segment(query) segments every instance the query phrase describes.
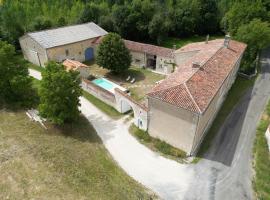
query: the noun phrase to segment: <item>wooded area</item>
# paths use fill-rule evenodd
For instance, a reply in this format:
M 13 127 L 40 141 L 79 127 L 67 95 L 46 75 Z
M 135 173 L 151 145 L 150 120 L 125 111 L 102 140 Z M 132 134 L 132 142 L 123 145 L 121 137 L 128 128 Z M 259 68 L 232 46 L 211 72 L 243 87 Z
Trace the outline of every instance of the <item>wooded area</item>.
M 168 37 L 174 37 L 178 38 L 189 37 L 196 35 L 219 34 L 224 34 L 230 32 L 231 35 L 241 41 L 254 44 L 254 36 L 250 37 L 245 35 L 248 28 L 241 28 L 241 35 L 237 34 L 239 28 L 243 25 L 247 25 L 254 19 L 258 19 L 249 28 L 249 32 L 256 24 L 260 26 L 261 23 L 265 22 L 262 35 L 256 36 L 263 39 L 265 44 L 270 41 L 269 37 L 264 38 L 269 34 L 269 25 L 270 13 L 269 15 L 270 4 L 270 0 L 166 0 L 96 0 L 12 0 L 3 0 L 0 6 L 0 38 L 14 44 L 19 50 L 18 38 L 26 32 L 41 30 L 56 27 L 93 21 L 109 32 L 115 32 L 120 34 L 123 38 L 137 41 L 141 41 L 149 43 L 161 44 Z M 250 64 L 254 59 L 260 49 L 256 48 L 248 49 L 249 54 L 246 58 Z

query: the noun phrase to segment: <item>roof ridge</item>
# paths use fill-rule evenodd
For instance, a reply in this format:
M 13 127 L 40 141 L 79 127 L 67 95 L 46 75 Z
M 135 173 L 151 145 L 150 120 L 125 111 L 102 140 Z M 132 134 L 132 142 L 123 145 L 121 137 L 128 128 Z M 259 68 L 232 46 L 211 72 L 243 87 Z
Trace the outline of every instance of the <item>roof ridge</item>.
M 200 108 L 193 97 L 191 93 L 186 84 L 186 82 L 183 83 L 183 84 L 185 87 L 187 91 L 187 92 L 190 96 L 190 97 L 195 105 L 201 114 L 202 112 Z
M 124 41 L 137 43 L 145 45 L 149 45 L 155 47 L 161 48 L 169 50 L 174 51 L 174 49 L 161 46 L 160 46 L 153 44 L 146 43 L 135 41 L 124 39 Z
M 171 86 L 167 88 L 163 89 L 159 89 L 152 92 L 147 93 L 149 94 L 159 92 L 169 90 L 167 89 L 171 89 L 175 87 L 182 85 L 180 84 L 176 84 L 178 85 Z
M 27 34 L 25 35 L 28 35 L 34 33 L 45 32 L 46 31 L 55 30 L 68 27 L 77 26 L 89 24 L 93 24 L 98 25 L 96 24 L 95 23 L 91 21 L 91 22 L 77 24 L 73 24 L 72 26 L 72 24 L 64 26 L 56 27 L 51 27 L 47 29 L 39 30 L 25 33 Z

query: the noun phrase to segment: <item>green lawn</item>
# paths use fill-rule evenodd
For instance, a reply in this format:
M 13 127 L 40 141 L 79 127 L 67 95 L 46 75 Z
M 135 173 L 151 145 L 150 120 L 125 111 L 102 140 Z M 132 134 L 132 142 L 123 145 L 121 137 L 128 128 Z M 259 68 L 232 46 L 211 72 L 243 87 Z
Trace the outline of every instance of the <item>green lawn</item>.
M 89 101 L 96 106 L 96 107 L 109 116 L 115 119 L 117 119 L 123 116 L 123 115 L 116 110 L 116 109 L 100 100 L 100 99 L 97 98 L 85 91 L 83 91 L 83 96 Z
M 186 158 L 186 153 L 168 144 L 167 143 L 156 138 L 151 137 L 148 133 L 148 132 L 141 130 L 133 124 L 132 124 L 129 129 L 129 132 L 138 139 L 141 143 L 145 145 L 154 151 L 155 151 L 171 159 L 173 159 L 181 163 L 183 163 L 185 158 Z
M 197 42 L 205 41 L 206 40 L 206 36 L 197 36 L 199 35 L 185 38 L 176 38 L 170 37 L 164 40 L 160 45 L 169 48 L 173 48 L 173 44 L 174 46 L 175 44 L 177 49 L 182 47 L 182 46 L 186 45 L 190 43 Z M 209 40 L 219 39 L 220 38 L 224 38 L 224 36 L 222 35 L 210 35 Z
M 265 133 L 270 122 L 270 102 L 269 102 L 263 116 L 262 117 L 258 127 L 257 128 L 257 132 L 253 150 L 253 160 L 254 158 L 253 166 L 255 170 L 255 175 L 253 183 L 253 186 L 257 196 L 257 199 L 263 200 L 267 200 L 270 199 L 270 154 L 268 150 L 268 147 L 265 135 Z
M 255 78 L 249 80 L 239 77 L 238 76 L 235 82 L 230 90 L 226 99 L 216 117 L 211 127 L 207 133 L 200 148 L 198 153 L 198 157 L 202 157 L 202 156 L 209 148 L 215 136 L 223 124 L 227 117 L 231 112 L 234 107 L 239 101 L 243 95 L 244 95 L 248 88 L 252 87 L 255 81 Z M 195 159 L 194 162 L 198 162 L 198 159 Z
M 154 195 L 132 179 L 121 169 L 117 165 L 108 153 L 94 129 L 85 118 L 81 118 L 78 123 L 59 128 L 46 124 L 48 130 L 43 129 L 38 123 L 29 120 L 24 111 L 18 111 L 16 112 L 3 109 L 0 112 L 0 199 L 88 199 L 109 200 L 130 199 L 148 199 Z

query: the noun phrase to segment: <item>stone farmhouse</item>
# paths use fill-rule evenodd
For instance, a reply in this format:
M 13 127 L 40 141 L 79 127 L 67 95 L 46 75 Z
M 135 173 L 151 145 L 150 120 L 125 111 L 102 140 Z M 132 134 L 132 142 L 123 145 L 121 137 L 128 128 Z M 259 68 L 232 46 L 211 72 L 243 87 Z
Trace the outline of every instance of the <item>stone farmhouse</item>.
M 90 23 L 64 27 L 36 32 L 28 33 L 23 36 L 19 39 L 21 48 L 25 59 L 36 65 L 43 66 L 47 62 L 51 60 L 59 62 L 62 62 L 66 59 L 76 60 L 82 62 L 82 61 L 91 60 L 94 58 L 95 50 L 92 43 L 95 39 L 99 37 L 107 34 L 107 32 L 100 27 L 94 23 L 90 22 Z
M 149 111 L 148 122 L 148 131 L 151 136 L 159 138 L 176 147 L 183 150 L 189 154 L 195 154 L 206 132 L 212 123 L 237 75 L 242 56 L 245 50 L 246 45 L 237 41 L 233 41 L 227 36 L 225 40 L 221 39 L 205 42 L 192 43 L 177 50 L 175 53 L 184 54 L 185 59 L 182 59 L 175 72 L 167 76 L 160 84 L 156 85 L 148 95 L 148 107 Z
M 132 56 L 132 65 L 149 69 L 155 72 L 168 75 L 167 77 L 159 83 L 155 85 L 147 95 L 147 99 L 146 104 L 142 105 L 131 98 L 126 89 L 110 81 L 103 78 L 96 80 L 110 85 L 112 89 L 102 88 L 94 82 L 84 79 L 82 83 L 83 89 L 110 105 L 122 113 L 132 109 L 134 113 L 134 124 L 143 130 L 147 130 L 151 136 L 165 141 L 173 146 L 183 150 L 189 155 L 195 155 L 207 131 L 211 125 L 236 77 L 246 45 L 237 41 L 231 40 L 228 35 L 224 39 L 220 39 L 209 41 L 193 43 L 187 45 L 179 49 L 171 49 L 148 44 L 141 43 L 128 40 L 124 40 L 125 45 L 129 49 Z M 37 32 L 29 33 L 20 38 L 20 42 L 24 56 L 26 59 L 35 64 L 43 66 L 47 61 L 52 60 L 59 62 L 66 60 L 64 63 L 67 67 L 76 67 L 77 63 L 70 61 L 75 60 L 80 62 L 95 58 L 96 50 L 98 46 L 107 32 L 93 23 L 84 24 Z M 81 67 L 82 71 L 87 68 Z

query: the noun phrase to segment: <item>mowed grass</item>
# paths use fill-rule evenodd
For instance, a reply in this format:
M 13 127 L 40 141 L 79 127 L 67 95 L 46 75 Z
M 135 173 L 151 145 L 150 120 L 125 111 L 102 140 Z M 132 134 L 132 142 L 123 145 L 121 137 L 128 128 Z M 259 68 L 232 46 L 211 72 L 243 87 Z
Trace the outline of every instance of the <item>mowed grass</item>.
M 177 49 L 182 47 L 190 43 L 197 42 L 201 42 L 206 40 L 206 36 L 202 36 L 196 35 L 195 36 L 184 38 L 179 38 L 169 37 L 162 42 L 161 45 L 161 46 L 169 48 L 173 48 L 173 47 L 175 44 Z M 219 39 L 225 37 L 222 35 L 210 35 L 209 38 L 209 40 Z
M 267 139 L 266 141 L 265 133 L 270 123 L 270 102 L 269 102 L 265 111 L 260 121 L 259 125 L 257 129 L 256 137 L 253 150 L 253 166 L 255 170 L 255 175 L 253 183 L 253 186 L 257 196 L 257 199 L 263 200 L 267 200 L 270 199 L 270 154 L 268 148 Z
M 205 152 L 209 149 L 214 138 L 223 124 L 227 117 L 231 112 L 236 104 L 240 101 L 241 97 L 244 95 L 248 88 L 252 87 L 256 79 L 257 78 L 254 78 L 250 80 L 245 79 L 241 77 L 237 77 L 237 79 L 228 93 L 227 97 L 219 111 L 214 121 L 213 122 L 211 127 L 207 133 L 204 139 L 198 152 L 197 159 L 194 160 L 195 163 L 199 160 L 198 158 L 202 157 Z
M 124 115 L 120 113 L 116 110 L 116 109 L 109 105 L 105 103 L 99 99 L 89 93 L 85 91 L 83 91 L 83 96 L 90 102 L 94 105 L 100 110 L 109 116 L 114 119 L 118 119 Z
M 143 187 L 132 179 L 119 168 L 109 155 L 95 131 L 85 118 L 81 118 L 78 123 L 61 128 L 58 128 L 47 124 L 48 130 L 43 129 L 38 123 L 29 120 L 24 111 L 9 111 L 2 109 L 0 113 L 0 199 L 84 199 L 102 199 L 106 200 L 110 199 L 149 199 L 152 195 Z

